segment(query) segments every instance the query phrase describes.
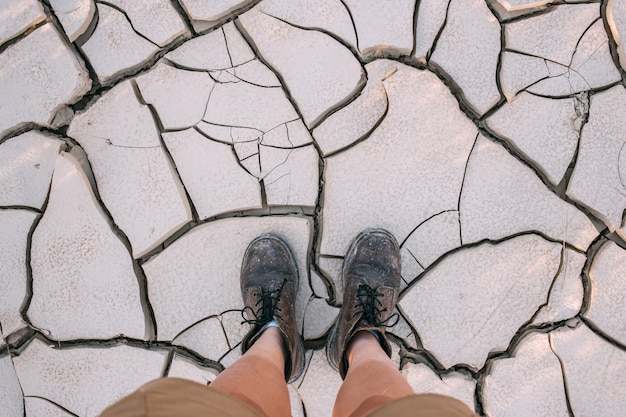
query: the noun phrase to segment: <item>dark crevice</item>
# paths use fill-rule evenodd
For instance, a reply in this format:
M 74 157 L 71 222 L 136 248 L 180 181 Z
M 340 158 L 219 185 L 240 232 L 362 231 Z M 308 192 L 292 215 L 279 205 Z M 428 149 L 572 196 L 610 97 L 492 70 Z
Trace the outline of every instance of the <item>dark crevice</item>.
M 171 154 L 163 138 L 162 134 L 165 130 L 158 114 L 154 106 L 146 101 L 143 97 L 140 89 L 135 79 L 132 79 L 131 84 L 136 96 L 140 104 L 145 105 L 149 110 L 156 127 L 159 132 L 158 138 L 159 136 L 160 147 L 163 151 L 166 157 L 171 170 L 175 175 L 175 179 L 182 187 L 184 191 L 187 203 L 190 209 L 192 217 L 192 222 L 198 222 L 198 214 L 187 188 L 183 181 L 179 171 Z
M 39 214 L 42 214 L 43 212 L 42 210 L 34 207 L 18 205 L 10 205 L 8 206 L 0 206 L 0 210 L 20 210 L 27 211 Z
M 411 256 L 422 269 L 423 270 L 427 269 L 426 268 L 417 258 L 411 250 L 407 249 L 408 252 Z M 405 280 L 405 282 L 407 285 L 408 287 L 409 282 L 406 282 Z M 414 279 L 416 278 L 415 276 Z
M 557 193 L 560 195 L 566 195 L 567 190 L 578 159 L 583 132 L 585 126 L 589 120 L 590 110 L 590 97 L 588 93 L 580 93 L 583 95 L 574 99 L 575 101 L 575 106 L 576 114 L 580 121 L 580 126 L 578 130 L 578 136 L 575 150 L 571 160 L 560 183 L 556 186 Z
M 498 56 L 495 73 L 495 80 L 496 86 L 500 96 L 499 102 L 489 110 L 482 116 L 482 120 L 484 120 L 490 116 L 502 107 L 507 102 L 505 96 L 500 77 L 502 69 L 503 61 L 503 57 L 505 52 L 506 44 L 506 35 L 505 26 L 500 22 L 500 50 Z M 496 12 L 491 3 L 487 1 L 487 5 L 493 15 L 497 16 Z
M 619 51 L 619 47 L 617 42 L 610 28 L 607 14 L 607 10 L 609 1 L 602 1 L 600 8 L 600 13 L 609 43 L 610 54 L 615 66 L 621 75 L 622 81 L 626 86 L 626 69 L 623 68 L 620 62 Z
M 317 32 L 321 33 L 330 37 L 334 40 L 339 43 L 351 53 L 357 61 L 358 61 L 363 65 L 360 55 L 359 51 L 357 49 L 342 38 L 330 31 L 323 28 L 317 27 L 312 27 L 302 26 L 265 12 L 259 11 L 264 15 L 275 19 L 291 27 L 305 31 L 310 31 Z
M 221 358 L 217 361 L 210 359 L 204 357 L 199 354 L 191 349 L 182 346 L 172 345 L 172 354 L 180 356 L 189 359 L 197 365 L 208 368 L 212 369 L 218 372 L 222 372 L 225 368 L 220 362 L 223 358 Z M 170 371 L 168 368 L 168 373 Z
M 311 364 L 314 353 L 312 350 L 310 353 L 310 359 L 309 357 L 307 361 L 305 355 L 305 363 L 306 361 L 305 367 L 303 371 L 301 379 L 297 384 L 297 389 L 300 389 L 305 379 L 308 372 L 308 370 Z
M 49 17 L 48 19 L 44 19 L 40 22 L 34 25 L 28 27 L 24 29 L 20 32 L 5 40 L 4 42 L 0 43 L 0 54 L 1 54 L 10 47 L 14 45 L 20 41 L 25 38 L 33 32 L 51 21 Z
M 604 331 L 598 326 L 590 319 L 580 314 L 579 317 L 582 322 L 595 334 L 608 343 L 614 347 L 626 352 L 626 344 L 610 335 Z
M 413 56 L 416 54 L 417 42 L 417 33 L 419 13 L 420 3 L 421 5 L 421 0 L 415 0 L 413 11 L 413 21 L 412 46 L 411 50 L 410 55 Z
M 313 229 L 311 235 L 310 247 L 307 258 L 308 264 L 319 277 L 325 285 L 328 296 L 327 303 L 330 305 L 335 305 L 341 300 L 337 300 L 337 292 L 334 285 L 334 280 L 326 275 L 319 266 L 318 259 L 320 255 L 321 239 L 323 228 L 323 215 L 326 168 L 326 161 L 318 144 L 314 141 L 313 145 L 318 153 L 319 166 L 318 171 L 319 175 L 318 180 L 319 188 L 313 215 Z
M 339 0 L 340 2 L 344 7 L 347 12 L 351 22 L 353 29 L 355 37 L 356 45 L 356 50 L 358 51 L 360 50 L 359 43 L 358 30 L 357 32 L 356 26 L 352 12 L 349 7 L 346 3 L 345 0 Z
M 228 39 L 225 33 L 223 26 L 221 26 L 220 29 L 222 33 L 226 50 L 226 51 L 228 55 L 230 64 L 230 68 L 234 68 L 234 64 L 233 62 L 231 53 L 229 48 Z
M 42 214 L 38 215 L 34 220 L 27 235 L 25 257 L 26 277 L 26 281 L 24 298 L 19 311 L 23 321 L 31 327 L 36 328 L 32 323 L 28 317 L 28 310 L 32 301 L 33 293 L 33 282 L 32 259 L 32 248 L 33 236 L 35 231 L 43 217 L 49 201 L 52 188 L 52 179 L 45 199 L 41 209 Z
M 441 67 L 431 61 L 428 62 L 427 69 L 436 75 L 440 79 L 457 101 L 461 110 L 466 116 L 470 120 L 475 124 L 479 125 L 481 117 L 468 102 L 462 90 L 450 75 L 445 72 Z
M 504 11 L 504 14 L 508 14 L 508 17 L 504 17 L 500 19 L 502 23 L 508 24 L 530 19 L 552 12 L 555 8 L 561 5 L 570 4 L 563 0 L 556 0 L 544 5 L 535 7 L 521 10 L 517 11 L 508 12 Z M 495 5 L 495 0 L 492 4 Z M 595 1 L 589 1 L 592 3 Z
M 165 361 L 163 370 L 161 376 L 164 377 L 168 377 L 173 361 L 175 354 L 175 352 L 173 348 L 172 350 L 170 350 Z
M 432 219 L 445 213 L 454 212 L 458 212 L 458 210 L 447 209 L 431 215 L 427 218 L 423 220 L 409 232 L 404 240 L 400 243 L 400 247 L 403 247 L 408 239 L 410 238 L 412 234 L 416 232 L 421 226 Z
M 192 22 L 189 16 L 186 12 L 183 6 L 179 0 L 170 0 L 171 4 L 183 21 L 187 29 L 191 34 L 194 38 L 198 36 L 198 34 L 193 26 Z
M 31 398 L 43 400 L 63 411 L 64 413 L 68 414 L 73 417 L 79 417 L 79 415 L 73 412 L 59 404 L 47 398 L 39 396 L 33 395 L 24 395 L 24 399 L 29 398 Z
M 529 91 L 525 91 L 529 94 L 539 97 L 549 99 L 560 99 L 575 98 L 581 94 L 588 94 L 592 95 L 606 91 L 614 87 L 622 84 L 622 81 L 617 81 L 606 85 L 588 89 L 583 91 L 575 92 L 563 95 L 547 95 L 536 93 Z M 526 87 L 529 88 L 541 81 L 551 77 L 546 77 Z
M 558 361 L 560 367 L 563 380 L 563 386 L 565 398 L 566 405 L 569 417 L 576 417 L 573 411 L 570 400 L 571 396 L 568 388 L 567 377 L 565 369 L 565 366 L 563 361 L 554 348 L 552 335 L 550 332 L 548 335 L 549 346 L 552 352 Z
M 468 168 L 470 160 L 479 137 L 479 133 L 477 133 L 469 153 L 468 154 L 466 162 L 464 169 L 463 176 L 459 192 L 457 203 L 457 211 L 459 214 L 458 218 L 459 226 L 459 241 L 462 246 L 463 244 L 462 224 L 461 219 L 461 201 L 463 193 L 463 190 L 465 183 Z
M 476 413 L 481 416 L 488 416 L 485 405 L 484 395 L 484 391 L 486 383 L 486 378 L 491 372 L 492 361 L 488 360 L 482 370 L 475 376 L 476 382 L 476 387 L 474 393 L 474 405 Z
M 286 211 L 280 213 L 272 212 L 272 208 L 265 205 L 261 209 L 241 210 L 237 210 L 223 213 L 200 220 L 197 222 L 190 222 L 185 225 L 174 234 L 153 250 L 136 259 L 140 266 L 147 262 L 152 258 L 161 253 L 176 242 L 186 235 L 192 230 L 205 224 L 225 219 L 236 218 L 258 218 L 271 216 L 272 217 L 287 217 L 310 218 L 312 215 L 309 207 L 299 206 L 280 206 Z
M 431 46 L 427 52 L 425 58 L 426 62 L 430 62 L 430 59 L 435 51 L 438 42 L 444 31 L 447 24 L 448 17 L 450 6 L 451 0 L 447 0 L 446 12 L 445 17 L 435 37 Z
M 605 231 L 596 238 L 590 245 L 586 253 L 586 260 L 582 269 L 581 276 L 583 287 L 583 298 L 580 313 L 581 316 L 587 313 L 591 303 L 592 289 L 593 285 L 590 273 L 591 268 L 598 252 L 607 242 L 607 240 L 604 236 Z
M 163 60 L 167 62 L 167 64 L 177 69 L 194 72 L 210 73 L 223 71 L 232 70 L 245 65 L 256 60 L 256 58 L 254 58 L 236 65 L 230 67 L 220 68 L 205 68 L 191 67 L 180 63 L 175 61 L 168 57 L 164 57 Z
M 548 306 L 550 302 L 550 298 L 555 285 L 561 273 L 564 273 L 565 259 L 565 245 L 561 249 L 559 264 L 556 272 L 547 291 L 546 296 L 546 300 L 543 304 L 539 305 L 535 312 L 531 317 L 524 325 L 529 325 L 535 321 L 537 316 L 541 313 L 542 310 Z
M 197 325 L 205 321 L 212 319 L 220 319 L 221 314 L 222 314 L 226 313 L 224 311 L 223 313 L 210 315 L 202 318 L 189 325 L 182 330 L 177 333 L 173 338 L 172 336 L 171 342 L 173 342 L 179 337 L 186 332 Z M 226 312 L 237 311 L 241 311 L 239 310 L 228 310 Z

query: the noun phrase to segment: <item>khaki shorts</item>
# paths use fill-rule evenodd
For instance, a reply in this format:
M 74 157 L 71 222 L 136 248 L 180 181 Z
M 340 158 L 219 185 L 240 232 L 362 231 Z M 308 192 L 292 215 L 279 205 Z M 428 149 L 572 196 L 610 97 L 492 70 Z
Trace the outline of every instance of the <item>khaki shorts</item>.
M 264 417 L 263 415 L 244 402 L 229 395 L 192 381 L 176 378 L 163 378 L 150 382 L 105 410 L 100 417 Z M 433 394 L 418 394 L 390 402 L 372 412 L 368 417 L 400 417 L 404 416 L 419 417 L 471 417 L 475 416 L 468 407 L 458 400 L 445 396 Z

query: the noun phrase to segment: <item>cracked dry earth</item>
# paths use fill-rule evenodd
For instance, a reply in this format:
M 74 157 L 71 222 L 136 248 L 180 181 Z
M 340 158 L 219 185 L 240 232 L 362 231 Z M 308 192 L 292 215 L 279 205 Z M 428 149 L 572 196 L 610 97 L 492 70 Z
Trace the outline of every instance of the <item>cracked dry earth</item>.
M 624 416 L 626 405 L 626 226 L 626 69 L 626 1 L 424 0 L 375 1 L 371 0 L 106 0 L 2 0 L 0 9 L 0 416 L 95 416 L 111 403 L 158 376 L 179 376 L 206 383 L 239 357 L 242 336 L 239 268 L 246 245 L 257 235 L 271 231 L 286 239 L 296 254 L 301 277 L 298 318 L 307 346 L 307 372 L 290 387 L 293 416 L 328 416 L 341 380 L 326 362 L 322 345 L 342 301 L 340 268 L 351 239 L 366 227 L 387 227 L 402 244 L 403 286 L 398 307 L 401 320 L 389 331 L 394 347 L 393 359 L 416 391 L 444 393 L 460 399 L 483 416 Z

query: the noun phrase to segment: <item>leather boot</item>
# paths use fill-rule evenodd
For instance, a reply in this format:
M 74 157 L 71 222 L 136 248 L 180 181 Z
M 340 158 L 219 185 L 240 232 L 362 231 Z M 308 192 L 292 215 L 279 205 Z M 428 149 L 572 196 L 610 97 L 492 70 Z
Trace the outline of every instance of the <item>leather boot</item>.
M 304 370 L 305 364 L 304 347 L 302 338 L 298 331 L 296 320 L 295 309 L 296 296 L 298 288 L 298 271 L 296 262 L 287 244 L 281 239 L 273 235 L 261 235 L 251 242 L 247 249 L 243 259 L 241 270 L 241 288 L 244 305 L 243 313 L 246 322 L 252 325 L 251 330 L 247 333 L 242 342 L 242 353 L 246 352 L 258 338 L 265 329 L 267 324 L 275 320 L 284 339 L 289 354 L 285 366 L 285 380 L 290 382 L 298 378 Z
M 400 287 L 401 273 L 401 261 L 398 243 L 390 233 L 382 229 L 367 229 L 359 234 L 353 242 L 344 260 L 342 275 L 344 290 L 343 304 L 336 322 L 332 328 L 327 339 L 326 350 L 329 363 L 345 378 L 348 366 L 345 354 L 350 339 L 359 331 L 367 330 L 375 332 L 384 351 L 391 357 L 391 348 L 385 334 L 385 328 L 394 326 L 398 318 L 393 312 L 397 302 Z

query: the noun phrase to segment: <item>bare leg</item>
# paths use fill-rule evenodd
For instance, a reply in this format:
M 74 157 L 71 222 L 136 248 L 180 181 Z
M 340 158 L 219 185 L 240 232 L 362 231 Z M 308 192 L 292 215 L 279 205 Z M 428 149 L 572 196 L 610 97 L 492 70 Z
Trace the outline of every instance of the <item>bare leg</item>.
M 375 409 L 386 403 L 399 398 L 414 394 L 414 391 L 380 346 L 375 336 L 368 332 L 362 331 L 355 334 L 348 345 L 346 353 L 349 365 L 346 377 L 338 393 L 333 412 L 333 417 L 357 417 L 364 416 Z
M 210 384 L 211 388 L 227 393 L 245 402 L 268 417 L 287 417 L 291 416 L 290 400 L 284 373 L 285 359 L 288 353 L 285 346 L 284 340 L 278 328 L 268 328 L 242 357 L 226 369 Z

